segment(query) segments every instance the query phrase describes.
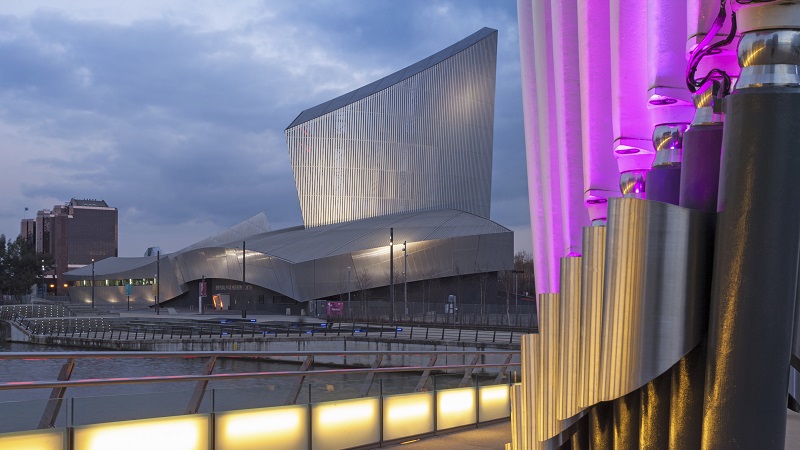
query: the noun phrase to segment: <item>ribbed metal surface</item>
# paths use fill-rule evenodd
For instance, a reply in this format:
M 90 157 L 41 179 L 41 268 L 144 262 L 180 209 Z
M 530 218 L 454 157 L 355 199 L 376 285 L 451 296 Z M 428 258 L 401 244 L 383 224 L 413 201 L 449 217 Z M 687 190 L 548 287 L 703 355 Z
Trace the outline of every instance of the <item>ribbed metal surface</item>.
M 361 93 L 374 92 L 360 99 L 361 94 L 335 100 L 296 121 L 285 131 L 304 223 L 306 228 L 401 212 L 447 208 L 467 211 L 488 219 L 490 210 L 497 32 L 492 30 L 471 39 L 465 40 L 440 60 L 432 57 L 420 62 L 425 70 L 412 70 L 407 78 L 400 72 L 370 85 Z
M 581 287 L 581 309 L 579 405 L 584 408 L 600 402 L 599 387 L 600 360 L 605 264 L 606 240 L 606 226 L 601 226 L 583 228 Z
M 524 411 L 523 406 L 522 383 L 515 383 L 510 386 L 511 421 L 511 450 L 521 450 L 525 448 L 523 435 L 527 432 L 523 418 Z
M 706 325 L 705 295 L 710 278 L 707 261 L 711 257 L 712 227 L 712 215 L 668 204 L 635 199 L 610 199 L 608 214 L 600 376 L 600 395 L 602 400 L 612 400 L 631 392 L 663 373 L 689 352 L 700 341 Z
M 537 412 L 536 401 L 538 397 L 537 388 L 538 371 L 539 363 L 539 334 L 524 335 L 521 339 L 521 364 L 522 376 L 521 385 L 522 407 L 521 416 L 522 428 L 520 438 L 521 445 L 520 449 L 532 449 L 538 445 L 539 441 L 536 437 L 536 423 Z
M 537 436 L 541 439 L 549 439 L 555 436 L 561 431 L 556 413 L 559 400 L 559 387 L 560 383 L 559 358 L 560 299 L 558 293 L 547 293 L 538 295 L 539 303 L 539 334 L 540 338 L 539 355 L 539 375 L 537 381 Z
M 566 257 L 561 259 L 560 300 L 561 305 L 558 349 L 559 353 L 559 383 L 560 391 L 557 418 L 561 420 L 566 420 L 582 410 L 579 400 L 580 364 L 581 301 L 581 279 L 582 257 Z

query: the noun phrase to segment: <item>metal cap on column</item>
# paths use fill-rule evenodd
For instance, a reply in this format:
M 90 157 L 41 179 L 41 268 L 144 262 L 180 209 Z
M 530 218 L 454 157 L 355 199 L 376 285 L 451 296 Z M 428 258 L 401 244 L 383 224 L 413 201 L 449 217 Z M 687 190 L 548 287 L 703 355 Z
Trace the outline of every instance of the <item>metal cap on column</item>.
M 653 165 L 653 169 L 647 174 L 648 194 L 648 199 L 677 205 L 679 201 L 681 165 L 683 154 L 683 135 L 689 127 L 689 123 L 668 123 L 656 125 L 653 134 L 653 144 L 656 150 L 656 155 Z

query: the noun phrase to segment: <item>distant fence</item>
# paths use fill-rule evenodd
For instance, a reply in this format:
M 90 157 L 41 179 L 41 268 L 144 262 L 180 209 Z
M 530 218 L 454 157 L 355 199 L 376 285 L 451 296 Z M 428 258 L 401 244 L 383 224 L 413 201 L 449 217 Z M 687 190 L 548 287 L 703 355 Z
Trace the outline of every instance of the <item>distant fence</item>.
M 335 302 L 329 308 L 328 301 L 318 300 L 309 303 L 310 314 L 316 317 L 332 320 L 361 321 L 374 323 L 385 322 L 464 325 L 475 326 L 499 326 L 528 329 L 537 328 L 538 322 L 535 304 L 527 302 L 521 305 L 489 304 L 459 304 L 420 302 L 404 302 L 400 299 L 395 301 L 394 309 L 389 301 L 363 301 L 351 300 L 349 303 L 346 299 L 341 302 Z

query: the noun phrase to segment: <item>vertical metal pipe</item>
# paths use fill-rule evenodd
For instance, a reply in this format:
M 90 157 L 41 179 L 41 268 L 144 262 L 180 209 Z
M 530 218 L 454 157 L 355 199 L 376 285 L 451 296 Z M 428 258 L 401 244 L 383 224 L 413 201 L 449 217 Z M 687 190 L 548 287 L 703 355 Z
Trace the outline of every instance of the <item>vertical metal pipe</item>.
M 614 421 L 614 416 L 611 402 L 601 402 L 593 406 L 589 411 L 589 419 L 588 423 L 590 446 L 591 450 L 610 450 L 614 449 L 614 429 L 613 425 Z
M 404 292 L 404 307 L 405 319 L 407 320 L 409 312 L 408 307 L 407 284 L 407 241 L 404 241 L 403 244 L 404 261 L 403 270 Z
M 91 301 L 92 309 L 96 308 L 95 307 L 95 261 L 93 257 L 92 262 L 92 266 L 91 297 Z
M 795 204 L 800 195 L 800 154 L 797 150 L 800 132 L 794 121 L 800 114 L 800 80 L 796 77 L 798 62 L 795 42 L 800 41 L 800 30 L 770 30 L 743 34 L 739 49 L 739 61 L 743 68 L 734 93 L 725 98 L 725 119 L 713 280 L 709 329 L 702 444 L 704 449 L 759 448 L 785 448 L 787 393 L 800 248 L 800 209 Z M 792 72 L 781 71 L 786 66 L 792 66 Z
M 722 149 L 723 117 L 722 113 L 714 113 L 714 109 L 720 110 L 718 84 L 695 96 L 694 100 L 697 112 L 690 128 L 684 133 L 679 198 L 679 205 L 685 207 L 711 213 L 716 212 L 719 180 L 720 158 Z M 670 401 L 671 399 L 669 444 L 670 448 L 695 448 L 702 439 L 703 401 L 705 378 L 707 340 L 703 339 L 696 348 L 679 361 L 670 371 L 671 383 Z
M 639 445 L 640 449 L 655 450 L 668 450 L 676 447 L 670 447 L 669 436 L 670 428 L 671 370 L 651 381 L 641 388 L 641 411 Z
M 703 339 L 698 346 L 678 362 L 670 371 L 671 382 L 670 403 L 669 448 L 678 449 L 697 448 L 702 436 L 703 403 L 707 341 Z
M 160 249 L 157 253 L 157 271 L 155 283 L 155 288 L 156 296 L 155 294 L 156 306 L 156 312 L 158 316 L 160 313 L 160 297 L 159 299 L 160 291 Z
M 613 420 L 614 450 L 639 450 L 641 394 L 641 390 L 636 390 L 612 402 L 613 416 Z
M 242 244 L 242 299 L 242 306 L 241 304 L 242 311 L 246 310 L 247 305 L 246 304 L 246 277 L 245 279 L 246 271 L 246 241 L 243 241 Z

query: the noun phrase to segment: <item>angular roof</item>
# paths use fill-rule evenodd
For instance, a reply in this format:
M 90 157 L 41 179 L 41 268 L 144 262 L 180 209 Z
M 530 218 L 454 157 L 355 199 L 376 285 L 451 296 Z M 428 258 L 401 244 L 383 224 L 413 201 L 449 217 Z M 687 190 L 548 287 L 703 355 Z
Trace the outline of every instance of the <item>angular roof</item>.
M 78 199 L 72 198 L 69 203 L 69 206 L 77 206 L 98 207 L 109 207 L 104 200 L 88 199 Z
M 309 121 L 358 101 L 405 80 L 439 63 L 497 32 L 495 29 L 485 27 L 475 33 L 448 47 L 416 63 L 360 88 L 301 112 L 287 128 L 288 129 Z
M 393 227 L 395 244 L 402 244 L 403 241 L 416 242 L 480 235 L 511 232 L 510 230 L 492 221 L 470 213 L 449 209 L 437 210 L 394 214 L 310 228 L 287 229 L 251 236 L 247 241 L 247 249 L 279 258 L 289 262 L 296 263 L 388 246 L 389 240 L 389 229 Z M 222 247 L 235 247 L 241 243 L 235 240 Z
M 245 238 L 248 252 L 259 252 L 293 264 L 389 246 L 389 229 L 394 228 L 395 246 L 405 241 L 409 243 L 499 233 L 512 233 L 508 229 L 492 221 L 470 213 L 449 209 L 394 214 L 311 228 L 294 227 L 257 234 Z M 132 258 L 108 258 L 95 263 L 95 272 L 97 276 L 120 273 L 134 270 L 155 262 L 156 256 Z M 238 238 L 229 242 L 210 242 L 208 247 L 193 245 L 170 255 L 162 254 L 161 258 L 172 257 L 201 248 L 240 248 L 242 239 Z M 93 268 L 89 265 L 65 273 L 69 279 L 90 276 Z

